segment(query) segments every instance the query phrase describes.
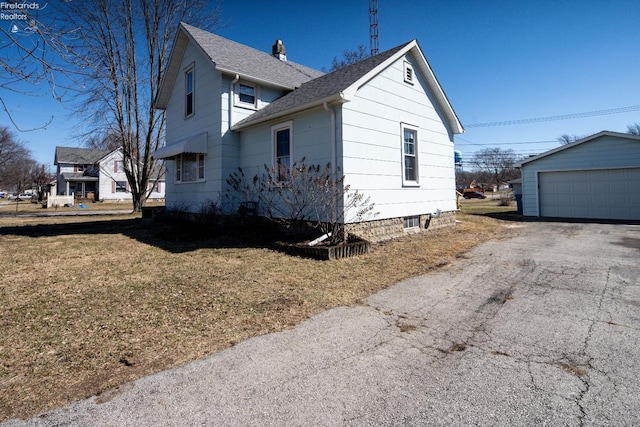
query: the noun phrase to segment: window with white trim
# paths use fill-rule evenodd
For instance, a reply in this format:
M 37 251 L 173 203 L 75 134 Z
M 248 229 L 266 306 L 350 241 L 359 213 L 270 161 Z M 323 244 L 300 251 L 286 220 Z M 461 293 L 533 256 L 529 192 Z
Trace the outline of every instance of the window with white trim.
M 184 153 L 175 157 L 176 173 L 176 182 L 187 182 L 204 181 L 205 177 L 205 154 L 195 153 Z
M 292 122 L 289 122 L 272 127 L 272 135 L 274 158 L 273 164 L 277 175 L 278 181 L 285 181 L 289 180 L 291 163 L 292 149 Z
M 403 124 L 401 127 L 402 131 L 402 163 L 403 185 L 408 186 L 415 186 L 419 185 L 418 154 L 418 129 L 407 125 Z
M 415 77 L 414 70 L 411 64 L 410 63 L 405 61 L 404 64 L 403 70 L 404 74 L 404 82 L 411 84 L 414 84 Z
M 407 217 L 403 217 L 403 225 L 404 229 L 406 229 L 419 228 L 420 224 L 420 217 L 418 216 L 411 216 Z
M 257 108 L 257 87 L 246 83 L 236 83 L 236 106 L 244 107 L 253 109 Z
M 192 64 L 185 72 L 185 117 L 189 117 L 193 115 L 195 111 L 194 86 L 194 67 Z

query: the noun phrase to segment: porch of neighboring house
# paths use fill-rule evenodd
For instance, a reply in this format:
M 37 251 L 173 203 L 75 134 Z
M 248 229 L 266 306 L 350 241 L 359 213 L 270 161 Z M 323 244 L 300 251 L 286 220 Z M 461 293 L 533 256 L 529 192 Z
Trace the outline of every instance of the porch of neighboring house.
M 76 198 L 79 198 L 95 200 L 99 199 L 98 189 L 99 178 L 85 175 L 82 173 L 62 173 L 65 181 L 65 185 L 61 194 L 68 195 L 74 194 Z

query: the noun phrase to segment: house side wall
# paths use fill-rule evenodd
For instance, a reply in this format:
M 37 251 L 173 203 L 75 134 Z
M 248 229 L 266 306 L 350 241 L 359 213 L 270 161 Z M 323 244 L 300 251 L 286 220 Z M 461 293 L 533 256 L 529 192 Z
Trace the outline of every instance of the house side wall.
M 207 143 L 208 151 L 205 163 L 205 180 L 201 182 L 175 183 L 175 163 L 171 158 L 165 161 L 166 172 L 165 177 L 165 202 L 166 206 L 178 209 L 188 209 L 196 211 L 208 200 L 214 201 L 218 199 L 220 191 L 220 171 L 221 159 L 216 155 L 220 148 L 222 120 L 221 113 L 220 94 L 224 90 L 222 76 L 213 66 L 210 60 L 204 56 L 198 48 L 189 43 L 185 51 L 181 64 L 181 69 L 171 93 L 166 110 L 166 145 L 175 144 L 207 131 L 208 139 Z M 185 90 L 184 73 L 190 65 L 194 65 L 194 114 L 190 117 L 185 118 Z
M 523 165 L 522 170 L 523 214 L 527 216 L 539 216 L 538 172 L 549 171 L 590 170 L 614 168 L 640 167 L 640 141 L 605 135 L 595 139 L 555 153 Z
M 342 110 L 343 117 L 342 130 L 343 134 L 342 149 L 346 182 L 366 195 L 375 203 L 375 209 L 379 214 L 376 219 L 380 220 L 456 210 L 453 136 L 444 123 L 444 116 L 438 111 L 426 85 L 416 66 L 413 67 L 417 80 L 413 85 L 404 82 L 404 60 L 413 65 L 413 60 L 409 55 L 393 64 L 359 89 L 354 99 L 344 104 Z M 416 128 L 418 133 L 418 160 L 419 186 L 403 186 L 403 138 L 401 127 L 403 123 Z
M 129 200 L 133 199 L 129 191 L 125 192 L 117 192 L 115 189 L 115 182 L 126 182 L 126 188 L 128 189 L 129 183 L 128 185 L 126 174 L 122 168 L 116 170 L 116 162 L 122 162 L 123 158 L 121 150 L 116 150 L 101 160 L 99 164 L 99 186 L 97 198 L 102 201 L 108 201 Z
M 292 145 L 291 158 L 293 162 L 301 163 L 302 158 L 307 165 L 318 165 L 324 167 L 331 163 L 331 115 L 321 107 L 282 119 L 244 130 L 240 133 L 239 154 L 240 161 L 239 166 L 248 178 L 265 173 L 265 165 L 269 168 L 274 167 L 274 150 L 272 136 L 272 126 L 290 122 L 292 129 Z M 238 171 L 237 167 L 229 172 Z
M 74 164 L 66 163 L 58 163 L 57 167 L 56 186 L 56 191 L 58 195 L 66 194 L 67 189 L 66 186 L 66 182 L 62 174 L 65 173 L 74 173 Z
M 259 147 L 260 143 L 259 136 L 257 144 L 250 143 L 248 148 L 243 148 L 241 132 L 230 131 L 229 127 L 254 113 L 258 110 L 240 106 L 238 102 L 238 94 L 236 90 L 237 85 L 233 84 L 235 76 L 225 76 L 222 79 L 220 94 L 222 116 L 220 132 L 222 136 L 220 147 L 214 147 L 214 155 L 220 159 L 219 169 L 220 173 L 216 178 L 223 194 L 226 190 L 226 181 L 232 173 L 247 162 L 239 160 L 248 153 L 256 152 L 258 157 L 257 162 L 268 163 L 269 156 L 263 157 Z M 256 86 L 257 105 L 259 110 L 284 95 L 284 91 L 264 86 L 260 86 L 240 78 L 239 83 L 245 82 Z M 232 96 L 232 103 L 228 101 Z M 228 112 L 231 105 L 231 114 Z M 270 135 L 267 128 L 267 136 Z

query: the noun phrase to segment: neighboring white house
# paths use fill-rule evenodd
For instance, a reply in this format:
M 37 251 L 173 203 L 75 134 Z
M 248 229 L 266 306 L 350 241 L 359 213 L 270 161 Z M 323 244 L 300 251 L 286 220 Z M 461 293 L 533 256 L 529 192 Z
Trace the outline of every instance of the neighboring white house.
M 57 167 L 56 178 L 57 195 L 73 195 L 77 198 L 87 198 L 102 201 L 132 200 L 124 168 L 122 149 L 107 150 L 67 147 L 57 146 L 55 152 L 54 163 Z M 164 199 L 164 177 L 156 178 L 149 184 L 151 189 L 150 199 Z
M 522 192 L 523 214 L 527 216 L 595 219 L 624 220 L 640 220 L 640 198 L 637 193 L 640 186 L 640 136 L 607 131 L 603 131 L 522 161 L 519 166 L 522 172 Z
M 264 165 L 278 169 L 305 158 L 306 163 L 332 166 L 344 174 L 346 183 L 371 198 L 378 213 L 375 223 L 378 236 L 396 235 L 406 229 L 424 228 L 428 221 L 453 222 L 456 205 L 453 137 L 464 130 L 416 41 L 412 41 L 329 74 L 325 74 L 288 61 L 281 41 L 276 42 L 271 55 L 182 23 L 171 53 L 166 75 L 156 102 L 158 107 L 166 110 L 166 145 L 153 155 L 167 160 L 166 206 L 186 206 L 196 211 L 204 203 L 218 200 L 226 188 L 226 178 L 240 167 L 248 176 L 264 171 Z

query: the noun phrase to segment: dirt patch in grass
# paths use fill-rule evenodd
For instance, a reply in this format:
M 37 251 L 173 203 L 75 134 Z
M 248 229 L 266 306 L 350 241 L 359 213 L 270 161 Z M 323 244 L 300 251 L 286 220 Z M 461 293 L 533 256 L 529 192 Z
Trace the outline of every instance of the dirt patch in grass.
M 251 337 L 293 327 L 315 313 L 338 306 L 354 305 L 380 290 L 408 277 L 426 273 L 439 266 L 448 264 L 480 242 L 504 236 L 511 232 L 500 221 L 482 216 L 460 214 L 457 226 L 410 236 L 376 245 L 368 255 L 328 262 L 294 257 L 245 241 L 224 236 L 196 239 L 165 239 L 161 228 L 134 215 L 100 218 L 0 218 L 0 331 L 0 420 L 30 417 L 74 400 L 98 394 L 107 400 L 115 388 L 137 378 L 201 358 Z

